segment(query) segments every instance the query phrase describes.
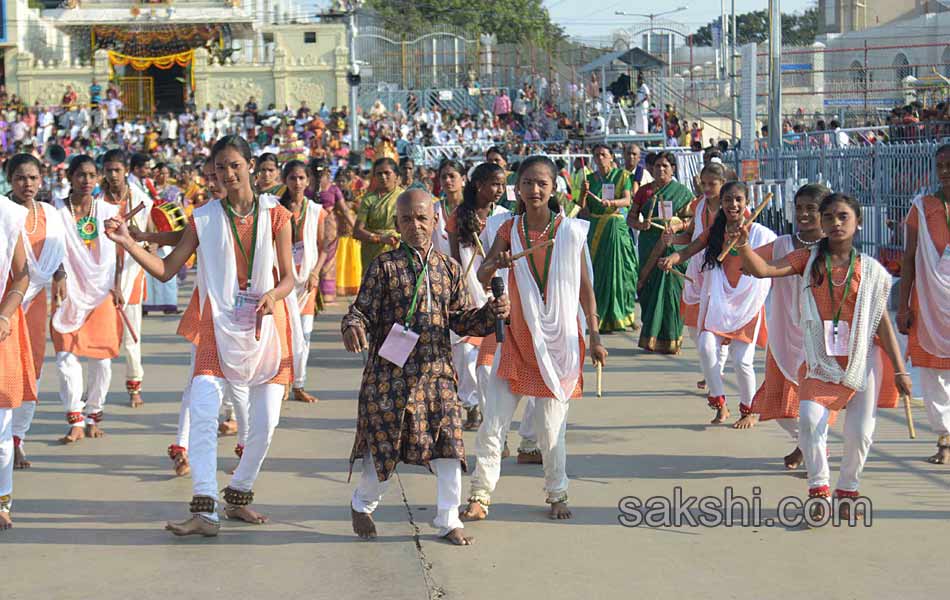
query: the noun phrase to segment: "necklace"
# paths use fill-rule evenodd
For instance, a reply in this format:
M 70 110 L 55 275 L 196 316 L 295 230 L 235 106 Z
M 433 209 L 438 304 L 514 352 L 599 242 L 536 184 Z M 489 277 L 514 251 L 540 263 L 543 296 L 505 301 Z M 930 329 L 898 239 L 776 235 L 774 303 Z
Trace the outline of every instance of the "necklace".
M 78 234 L 86 246 L 90 246 L 94 240 L 98 237 L 98 224 L 96 220 L 96 201 L 94 197 L 88 214 L 84 217 L 78 219 L 76 225 Z M 68 203 L 72 217 L 76 221 L 77 214 L 70 198 Z
M 805 247 L 811 247 L 820 242 L 820 240 L 810 241 L 803 240 L 797 231 L 795 234 L 796 239 Z
M 553 224 L 555 220 L 551 219 L 547 225 L 541 232 L 533 241 L 537 241 L 545 238 Z M 527 220 L 525 217 L 525 224 L 526 238 L 527 236 Z
M 28 236 L 35 234 L 38 227 L 38 213 L 37 204 L 35 199 L 32 204 L 32 210 L 31 210 L 33 218 L 33 226 L 31 230 L 27 230 L 26 232 Z
M 233 216 L 239 219 L 242 224 L 246 223 L 248 218 L 255 212 L 256 202 L 252 204 L 249 210 L 246 214 L 238 214 L 230 200 L 227 200 L 227 204 L 230 212 Z

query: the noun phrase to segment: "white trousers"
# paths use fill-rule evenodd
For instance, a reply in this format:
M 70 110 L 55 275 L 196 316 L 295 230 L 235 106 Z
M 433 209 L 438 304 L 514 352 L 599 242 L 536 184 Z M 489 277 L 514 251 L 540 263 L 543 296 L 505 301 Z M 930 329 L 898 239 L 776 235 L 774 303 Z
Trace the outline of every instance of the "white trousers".
M 311 342 L 311 337 L 314 326 L 314 314 L 300 316 L 305 344 L 305 350 L 298 355 L 294 355 L 294 372 L 295 378 L 292 386 L 297 389 L 304 389 L 307 377 L 307 366 L 310 352 Z
M 533 452 L 538 450 L 534 425 L 535 397 L 526 397 L 525 407 L 518 431 L 519 435 L 522 439 L 518 448 L 519 452 Z M 492 379 L 492 367 L 479 365 L 476 369 L 476 374 L 477 386 L 480 391 L 478 397 L 479 401 L 479 405 L 483 412 L 485 407 L 485 394 L 484 392 Z
M 720 373 L 722 373 L 729 356 L 729 345 L 720 344 L 720 348 L 718 360 Z M 686 327 L 689 337 L 699 349 L 699 338 L 700 330 L 696 327 L 690 327 Z M 705 372 L 703 369 L 702 362 L 700 362 L 700 370 L 705 380 Z
M 461 502 L 462 479 L 461 472 L 461 462 L 457 459 L 433 459 L 429 463 L 437 479 L 437 514 L 431 525 L 439 530 L 438 536 L 445 536 L 453 530 L 465 528 L 459 517 L 459 506 Z M 372 514 L 388 488 L 389 481 L 379 481 L 372 457 L 367 450 L 362 460 L 362 470 L 359 483 L 352 495 L 351 504 L 354 511 L 366 514 Z
M 930 423 L 938 436 L 950 435 L 950 370 L 941 370 L 926 368 L 919 368 L 920 380 L 923 397 Z
M 13 417 L 13 409 L 0 409 L 0 496 L 11 495 L 13 490 L 13 461 L 14 451 L 12 427 Z
M 500 477 L 502 449 L 507 432 L 518 404 L 523 397 L 512 393 L 508 381 L 493 377 L 485 391 L 486 399 L 482 423 L 476 436 L 476 465 L 471 481 L 471 496 L 487 505 Z M 569 402 L 561 402 L 555 398 L 535 398 L 535 409 L 533 415 L 538 447 L 542 455 L 544 474 L 544 486 L 548 502 L 566 501 L 568 482 L 566 471 L 566 446 L 565 437 Z
M 477 368 L 477 359 L 479 351 L 479 347 L 460 341 L 452 345 L 453 365 L 458 378 L 458 395 L 462 406 L 466 409 L 479 407 L 483 404 L 478 383 Z
M 233 417 L 237 422 L 237 444 L 243 447 L 246 443 L 248 432 L 248 399 L 249 387 L 236 385 L 226 382 L 226 391 L 223 402 L 226 408 L 226 421 Z M 183 391 L 182 400 L 179 413 L 178 430 L 176 445 L 187 448 L 190 431 L 190 393 L 193 379 L 190 375 L 188 381 Z M 193 373 L 194 369 L 196 347 L 191 345 L 191 362 L 189 368 L 189 373 Z
M 217 500 L 218 496 L 217 473 L 217 420 L 222 398 L 226 392 L 227 384 L 226 379 L 205 375 L 193 377 L 189 394 L 190 402 L 191 423 L 188 445 L 192 479 L 193 495 L 209 496 Z M 243 455 L 228 486 L 240 491 L 251 491 L 267 453 L 275 430 L 279 421 L 280 409 L 283 397 L 284 386 L 272 384 L 249 387 L 249 432 Z
M 876 412 L 881 383 L 881 351 L 875 351 L 869 367 L 864 391 L 857 392 L 847 404 L 844 428 L 844 447 L 837 489 L 845 491 L 857 491 L 860 477 L 871 445 L 876 421 Z M 830 485 L 830 474 L 826 450 L 827 446 L 829 409 L 811 400 L 803 399 L 800 403 L 800 424 L 799 445 L 803 453 L 808 475 L 808 487 L 813 488 Z
M 723 380 L 723 370 L 725 361 L 721 358 L 724 338 L 720 337 L 709 331 L 702 331 L 699 335 L 697 344 L 701 363 L 709 391 L 709 397 L 725 396 L 725 388 Z M 729 345 L 728 355 L 731 360 L 736 374 L 740 403 L 746 407 L 750 407 L 756 390 L 756 381 L 753 362 L 754 360 L 755 344 L 732 340 Z
M 69 352 L 58 352 L 56 356 L 56 365 L 59 376 L 60 390 L 60 397 L 66 413 L 85 413 L 87 424 L 95 423 L 94 415 L 101 414 L 104 407 L 108 390 L 111 380 L 111 359 L 87 359 L 88 386 L 84 388 L 82 367 L 79 357 Z M 85 405 L 82 399 L 84 391 L 86 396 Z
M 36 408 L 37 402 L 29 401 L 24 401 L 21 406 L 13 410 L 12 435 L 20 440 L 21 444 L 25 439 L 33 420 Z
M 126 381 L 142 382 L 144 374 L 142 365 L 141 354 L 142 308 L 142 304 L 127 304 L 122 309 L 139 339 L 137 342 L 133 341 L 132 337 L 127 327 L 123 327 L 122 347 L 125 354 L 126 368 Z

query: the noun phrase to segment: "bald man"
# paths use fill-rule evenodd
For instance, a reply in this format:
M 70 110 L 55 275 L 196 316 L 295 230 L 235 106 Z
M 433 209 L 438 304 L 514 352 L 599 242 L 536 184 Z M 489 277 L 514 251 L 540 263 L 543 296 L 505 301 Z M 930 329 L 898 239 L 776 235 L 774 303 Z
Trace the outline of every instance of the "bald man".
M 461 471 L 465 466 L 461 406 L 457 393 L 457 377 L 453 367 L 450 330 L 461 336 L 484 336 L 494 332 L 496 320 L 508 317 L 508 296 L 489 300 L 482 308 L 473 308 L 458 262 L 432 248 L 432 232 L 435 222 L 432 197 L 425 190 L 413 189 L 402 193 L 397 199 L 396 222 L 402 243 L 397 249 L 381 254 L 368 265 L 358 296 L 341 322 L 344 344 L 349 352 L 369 351 L 359 395 L 357 433 L 349 462 L 362 458 L 362 471 L 359 483 L 352 496 L 351 510 L 354 532 L 365 540 L 377 537 L 372 514 L 388 486 L 388 482 L 399 462 L 428 467 L 437 477 L 437 514 L 433 523 L 441 537 L 458 546 L 470 545 L 471 538 L 465 538 L 457 507 L 461 504 Z

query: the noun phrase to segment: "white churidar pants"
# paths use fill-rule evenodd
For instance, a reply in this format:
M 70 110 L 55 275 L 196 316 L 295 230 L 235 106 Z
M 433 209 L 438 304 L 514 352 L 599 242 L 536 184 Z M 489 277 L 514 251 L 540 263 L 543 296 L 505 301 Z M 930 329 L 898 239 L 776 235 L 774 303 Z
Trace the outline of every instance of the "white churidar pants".
M 14 451 L 12 427 L 13 417 L 13 409 L 0 409 L 0 496 L 11 495 L 13 490 L 13 463 Z
M 950 370 L 942 370 L 927 368 L 919 368 L 920 381 L 924 400 L 929 420 L 937 435 L 941 436 L 950 434 Z
M 307 377 L 307 367 L 310 351 L 312 333 L 314 326 L 314 314 L 301 316 L 301 321 L 306 350 L 298 356 L 294 356 L 294 378 L 293 388 L 298 389 L 304 389 Z
M 88 359 L 87 373 L 89 378 L 88 387 L 84 388 L 83 379 L 83 372 L 79 357 L 69 352 L 58 352 L 56 356 L 56 366 L 59 374 L 60 390 L 60 396 L 66 413 L 78 412 L 86 414 L 86 424 L 96 423 L 92 416 L 103 411 L 111 379 L 111 359 Z M 86 401 L 85 406 L 81 400 L 85 389 Z
M 123 327 L 122 347 L 125 353 L 126 369 L 126 381 L 142 382 L 144 375 L 144 370 L 142 366 L 141 353 L 142 311 L 142 304 L 127 304 L 122 309 L 139 339 L 138 343 L 133 340 L 128 327 Z
M 723 357 L 722 345 L 723 338 L 709 331 L 702 331 L 699 335 L 697 343 L 702 367 L 709 391 L 708 395 L 712 397 L 725 396 L 725 389 L 722 373 L 725 361 Z M 756 390 L 756 381 L 753 362 L 754 360 L 755 344 L 743 342 L 734 339 L 729 343 L 728 356 L 731 360 L 736 374 L 740 403 L 746 407 L 750 407 Z

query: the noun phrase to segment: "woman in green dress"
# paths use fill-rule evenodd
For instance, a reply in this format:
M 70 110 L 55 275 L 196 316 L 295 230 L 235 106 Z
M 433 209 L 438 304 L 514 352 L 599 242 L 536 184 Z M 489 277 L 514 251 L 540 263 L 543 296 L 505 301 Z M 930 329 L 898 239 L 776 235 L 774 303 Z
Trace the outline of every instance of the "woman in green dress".
M 392 158 L 384 157 L 374 161 L 372 172 L 373 182 L 372 191 L 364 195 L 358 210 L 352 236 L 361 242 L 362 273 L 364 274 L 374 259 L 382 253 L 396 248 L 399 242 L 396 230 L 395 216 L 396 200 L 403 190 L 399 185 L 398 165 Z
M 620 331 L 635 325 L 636 290 L 638 263 L 632 240 L 620 210 L 631 205 L 631 183 L 625 170 L 616 167 L 610 149 L 605 145 L 599 144 L 593 147 L 593 160 L 597 169 L 583 180 L 580 191 L 581 216 L 591 221 L 588 233 L 588 242 L 594 270 L 594 288 L 600 320 L 600 333 Z
M 677 248 L 663 244 L 663 228 L 668 227 L 675 232 L 682 230 L 688 224 L 691 202 L 695 196 L 688 187 L 674 180 L 676 162 L 673 153 L 663 152 L 656 156 L 652 166 L 653 182 L 640 188 L 634 199 L 626 223 L 632 228 L 639 230 L 639 254 L 641 261 L 637 287 L 641 311 L 641 333 L 638 346 L 648 351 L 676 355 L 681 349 L 683 324 L 680 308 L 683 281 L 678 275 L 655 268 L 658 259 L 671 253 Z M 687 265 L 674 267 L 684 273 Z

